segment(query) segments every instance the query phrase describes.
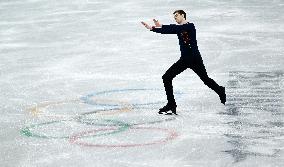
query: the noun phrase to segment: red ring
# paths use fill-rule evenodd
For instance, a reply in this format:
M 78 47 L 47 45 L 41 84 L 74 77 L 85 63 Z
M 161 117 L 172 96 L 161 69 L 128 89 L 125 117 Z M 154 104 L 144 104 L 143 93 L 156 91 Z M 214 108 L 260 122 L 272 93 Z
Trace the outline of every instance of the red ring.
M 154 141 L 149 143 L 135 144 L 118 144 L 114 145 L 100 144 L 92 144 L 84 142 L 78 142 L 77 140 L 84 135 L 92 133 L 95 133 L 99 131 L 111 130 L 115 130 L 115 128 L 109 128 L 99 129 L 88 131 L 82 132 L 71 136 L 69 140 L 72 143 L 83 146 L 90 147 L 104 147 L 108 148 L 119 147 L 131 147 L 144 146 L 158 144 L 164 143 L 169 141 L 172 140 L 178 136 L 179 135 L 175 132 L 167 129 L 150 127 L 131 127 L 131 129 L 146 129 L 163 131 L 167 133 L 168 133 L 168 135 L 165 139 L 161 140 Z

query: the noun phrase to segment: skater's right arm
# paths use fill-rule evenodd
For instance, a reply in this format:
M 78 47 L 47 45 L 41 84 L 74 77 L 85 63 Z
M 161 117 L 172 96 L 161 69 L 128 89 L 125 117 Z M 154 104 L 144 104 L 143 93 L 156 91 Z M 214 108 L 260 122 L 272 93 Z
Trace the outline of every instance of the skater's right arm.
M 181 25 L 171 24 L 169 25 L 162 25 L 161 28 L 151 27 L 153 28 L 149 31 L 157 32 L 155 33 L 168 34 L 175 34 L 180 33 L 186 30 L 188 30 L 188 31 L 192 28 L 194 27 L 190 27 L 193 25 L 187 24 Z
M 187 24 L 179 25 L 173 24 L 167 25 L 163 25 L 158 22 L 158 20 L 154 19 L 153 20 L 155 24 L 155 26 L 151 26 L 144 22 L 143 21 L 141 22 L 145 27 L 151 31 L 158 33 L 165 34 L 176 34 L 180 33 L 184 31 L 189 31 L 193 29 L 194 29 L 194 25 L 192 24 Z
M 163 25 L 159 28 L 153 26 L 151 30 L 149 30 L 157 33 L 166 34 L 176 34 L 176 31 L 169 26 L 171 25 Z

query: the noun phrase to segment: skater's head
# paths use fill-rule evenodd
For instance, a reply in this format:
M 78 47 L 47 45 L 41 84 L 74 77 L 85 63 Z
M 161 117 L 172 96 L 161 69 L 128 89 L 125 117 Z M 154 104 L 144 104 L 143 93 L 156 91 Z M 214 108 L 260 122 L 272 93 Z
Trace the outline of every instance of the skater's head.
M 179 24 L 181 24 L 185 22 L 186 20 L 186 13 L 182 10 L 175 10 L 177 11 L 173 11 L 175 12 L 173 13 L 175 21 Z

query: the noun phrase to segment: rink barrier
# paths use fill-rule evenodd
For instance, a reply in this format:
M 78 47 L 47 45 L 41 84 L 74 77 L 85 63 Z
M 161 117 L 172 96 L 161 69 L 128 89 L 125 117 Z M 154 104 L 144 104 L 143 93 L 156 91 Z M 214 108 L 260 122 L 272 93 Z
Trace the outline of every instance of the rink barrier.
M 161 131 L 166 133 L 167 135 L 164 139 L 152 141 L 147 143 L 143 143 L 125 144 L 94 144 L 82 141 L 77 141 L 82 137 L 84 137 L 84 135 L 87 135 L 99 132 L 100 131 L 104 131 L 113 130 L 116 128 L 106 128 L 93 130 L 82 132 L 81 132 L 70 137 L 69 142 L 75 144 L 82 146 L 89 147 L 96 147 L 107 148 L 130 147 L 134 147 L 147 146 L 152 145 L 165 143 L 170 141 L 171 140 L 175 139 L 178 135 L 176 132 L 168 129 L 151 127 L 130 127 L 130 129 L 136 129 L 136 130 L 140 129 L 156 131 Z
M 33 132 L 32 128 L 33 129 L 39 127 L 48 125 L 58 123 L 69 121 L 73 121 L 77 122 L 76 120 L 72 119 L 68 120 L 64 120 L 52 121 L 36 124 L 35 124 L 22 128 L 20 131 L 21 134 L 26 136 L 28 137 L 32 137 L 46 139 L 69 139 L 72 134 L 64 136 L 56 136 L 46 135 L 39 132 Z M 112 128 L 113 131 L 107 133 L 97 134 L 89 136 L 81 136 L 84 137 L 94 137 L 110 135 L 121 132 L 126 130 L 131 126 L 121 121 L 112 120 L 108 119 L 103 119 L 104 122 L 109 122 L 115 125 L 116 128 Z M 109 126 L 113 126 L 110 124 L 106 125 Z
M 119 105 L 117 104 L 98 103 L 96 101 L 92 100 L 93 97 L 98 96 L 104 94 L 108 94 L 122 92 L 139 91 L 163 91 L 163 92 L 165 91 L 160 89 L 146 88 L 140 88 L 138 89 L 120 89 L 110 90 L 98 92 L 91 93 L 87 95 L 80 98 L 81 100 L 87 104 L 94 105 L 96 105 L 106 107 L 106 106 L 111 107 L 119 107 Z M 141 103 L 131 103 L 129 104 L 136 108 L 142 107 L 149 106 L 157 104 L 162 104 L 167 102 L 165 101 L 155 101 L 157 102 Z M 182 93 L 180 92 L 174 92 L 174 93 L 176 96 L 176 98 L 179 98 Z

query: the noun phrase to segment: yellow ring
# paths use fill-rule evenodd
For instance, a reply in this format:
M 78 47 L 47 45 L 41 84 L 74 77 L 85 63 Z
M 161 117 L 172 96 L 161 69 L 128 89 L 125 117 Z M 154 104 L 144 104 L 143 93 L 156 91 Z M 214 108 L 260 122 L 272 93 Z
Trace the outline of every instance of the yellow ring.
M 46 108 L 52 105 L 57 105 L 67 103 L 73 103 L 78 102 L 84 104 L 81 100 L 77 99 L 72 99 L 74 100 L 69 100 L 55 101 L 51 101 L 45 102 L 38 104 L 35 105 L 35 106 L 27 108 L 27 111 L 31 113 L 33 116 L 37 116 L 44 111 L 41 110 L 44 108 Z M 114 100 L 109 100 L 105 99 L 101 100 L 99 99 L 95 99 L 95 101 L 100 102 L 117 102 L 123 106 L 122 108 L 117 110 L 116 112 L 106 113 L 98 113 L 101 115 L 110 115 L 125 112 L 130 112 L 128 111 L 132 110 L 132 106 L 128 103 L 120 101 Z M 52 116 L 57 116 L 64 117 L 64 115 L 49 115 Z M 49 116 L 48 114 L 47 116 Z

